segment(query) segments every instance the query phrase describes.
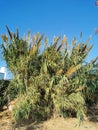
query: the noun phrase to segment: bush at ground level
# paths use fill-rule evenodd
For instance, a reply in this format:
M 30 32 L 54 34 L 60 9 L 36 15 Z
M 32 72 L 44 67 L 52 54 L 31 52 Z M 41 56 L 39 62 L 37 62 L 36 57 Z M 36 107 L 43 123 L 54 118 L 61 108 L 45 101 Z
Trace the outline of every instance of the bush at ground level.
M 8 88 L 8 86 L 10 82 L 9 80 L 0 80 L 0 110 L 1 110 L 3 106 L 7 104 L 7 97 L 5 93 L 7 88 Z
M 10 83 L 7 91 L 12 97 L 12 91 L 15 98 L 16 96 L 18 100 L 13 111 L 13 115 L 17 121 L 21 121 L 25 119 L 31 118 L 34 120 L 51 118 L 49 117 L 59 115 L 65 117 L 74 113 L 80 121 L 83 119 L 87 111 L 87 100 L 90 101 L 94 96 L 96 89 L 98 86 L 98 78 L 97 80 L 98 75 L 95 70 L 98 70 L 97 64 L 96 63 L 98 58 L 95 59 L 89 62 L 85 61 L 88 54 L 92 48 L 92 45 L 88 45 L 89 39 L 85 43 L 82 41 L 78 43 L 75 38 L 72 40 L 72 44 L 68 44 L 66 36 L 62 39 L 59 37 L 54 37 L 53 44 L 49 44 L 47 38 L 44 39 L 44 46 L 41 42 L 43 41 L 43 35 L 37 34 L 32 37 L 28 32 L 28 37 L 24 39 L 19 38 L 18 30 L 16 34 L 12 34 L 8 28 L 7 29 L 9 34 L 9 38 L 5 35 L 2 36 L 3 42 L 2 47 L 4 59 L 6 60 L 8 67 L 13 74 L 14 78 Z M 42 50 L 42 45 L 44 49 Z

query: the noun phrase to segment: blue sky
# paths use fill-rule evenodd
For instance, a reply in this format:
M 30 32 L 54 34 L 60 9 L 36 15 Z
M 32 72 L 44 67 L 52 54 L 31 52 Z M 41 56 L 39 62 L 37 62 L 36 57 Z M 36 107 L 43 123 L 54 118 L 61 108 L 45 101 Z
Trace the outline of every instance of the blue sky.
M 59 35 L 63 36 L 65 33 L 68 38 L 68 41 L 71 42 L 72 38 L 75 36 L 79 39 L 80 32 L 84 33 L 83 34 L 83 41 L 87 41 L 85 40 L 92 34 L 92 38 L 90 42 L 92 44 L 94 44 L 94 46 L 89 56 L 88 55 L 88 60 L 89 60 L 97 56 L 98 56 L 98 35 L 94 35 L 94 29 L 98 27 L 98 8 L 95 4 L 95 0 L 0 0 L 0 35 L 3 34 L 7 34 L 5 26 L 7 24 L 10 29 L 13 33 L 18 26 L 21 37 L 22 36 L 30 29 L 32 33 L 36 33 L 39 32 L 44 33 L 44 35 L 49 37 L 50 42 L 51 42 L 54 35 L 59 36 Z M 6 63 L 2 62 L 4 63 L 0 63 L 0 67 Z

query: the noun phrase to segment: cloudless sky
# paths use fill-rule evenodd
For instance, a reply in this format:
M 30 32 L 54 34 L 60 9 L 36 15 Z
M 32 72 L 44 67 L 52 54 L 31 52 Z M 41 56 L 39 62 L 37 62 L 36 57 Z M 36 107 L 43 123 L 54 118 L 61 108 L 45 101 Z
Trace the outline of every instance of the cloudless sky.
M 98 26 L 98 6 L 95 6 L 95 0 L 0 0 L 0 35 L 2 34 L 6 34 L 7 32 L 5 26 L 6 25 L 7 25 L 13 33 L 18 26 L 21 38 L 29 29 L 30 29 L 32 33 L 36 33 L 39 32 L 44 33 L 44 35 L 49 37 L 49 41 L 51 42 L 54 35 L 59 36 L 59 35 L 63 36 L 65 33 L 68 38 L 68 41 L 70 42 L 75 35 L 78 40 L 81 32 L 82 32 L 83 36 L 82 38 L 85 42 L 89 36 L 92 35 L 92 40 L 91 38 L 90 44 L 94 44 L 93 48 L 89 56 L 88 55 L 88 60 L 89 60 L 97 56 L 98 56 L 98 35 L 94 35 L 94 31 Z M 6 63 L 2 62 L 4 63 L 0 63 L 0 67 Z

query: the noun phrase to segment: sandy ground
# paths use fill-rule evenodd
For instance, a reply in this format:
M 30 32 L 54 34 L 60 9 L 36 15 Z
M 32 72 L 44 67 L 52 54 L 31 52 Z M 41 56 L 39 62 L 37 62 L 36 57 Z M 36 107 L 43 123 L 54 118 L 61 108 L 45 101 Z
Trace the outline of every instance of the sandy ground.
M 13 122 L 11 117 L 11 113 L 7 111 L 3 111 L 5 112 L 0 113 L 0 130 L 98 130 L 98 120 L 95 120 L 91 121 L 88 119 L 87 119 L 82 123 L 80 127 L 78 127 L 78 120 L 75 118 L 71 118 L 65 119 L 61 117 L 57 118 L 54 119 L 53 117 L 52 119 L 39 123 L 33 122 L 35 123 L 30 123 L 30 124 L 26 122 L 25 125 L 24 125 L 20 127 L 16 126 L 18 127 L 15 126 L 14 122 Z

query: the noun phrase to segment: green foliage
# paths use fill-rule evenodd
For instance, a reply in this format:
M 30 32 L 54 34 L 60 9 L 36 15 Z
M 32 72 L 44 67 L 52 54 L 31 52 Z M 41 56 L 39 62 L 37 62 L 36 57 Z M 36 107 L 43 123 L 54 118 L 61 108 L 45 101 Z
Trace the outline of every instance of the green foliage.
M 13 112 L 14 117 L 17 121 L 21 121 L 24 119 L 32 118 L 35 120 L 40 119 L 44 119 L 49 118 L 54 115 L 63 115 L 61 116 L 70 115 L 74 112 L 77 116 L 79 120 L 83 120 L 85 113 L 86 115 L 87 100 L 91 100 L 98 85 L 97 74 L 93 73 L 96 67 L 97 71 L 98 69 L 96 66 L 96 59 L 88 63 L 85 62 L 85 60 L 92 47 L 93 46 L 88 44 L 89 38 L 86 43 L 83 42 L 77 43 L 75 37 L 72 41 L 72 44 L 68 44 L 66 36 L 62 39 L 59 37 L 54 38 L 53 44 L 49 45 L 47 37 L 44 41 L 44 49 L 42 53 L 40 52 L 41 48 L 41 43 L 44 35 L 37 34 L 32 37 L 28 31 L 28 36 L 24 39 L 19 39 L 19 33 L 13 34 L 7 29 L 9 34 L 9 38 L 4 35 L 2 36 L 3 42 L 2 46 L 4 59 L 5 59 L 9 68 L 14 75 L 14 79 L 11 82 L 8 89 L 8 94 L 9 92 L 11 97 L 13 95 L 19 100 L 16 104 L 16 106 Z M 14 93 L 12 94 L 11 90 L 13 90 Z
M 87 78 L 87 82 L 85 86 L 85 89 L 83 91 L 85 99 L 88 104 L 89 105 L 98 103 L 98 68 L 97 63 L 96 65 L 95 63 L 93 68 L 86 77 Z M 90 62 L 93 62 L 97 60 L 98 59 L 95 59 Z
M 8 87 L 10 81 L 6 80 L 0 80 L 0 110 L 2 110 L 2 107 L 7 104 L 7 96 L 5 96 L 5 92 Z

